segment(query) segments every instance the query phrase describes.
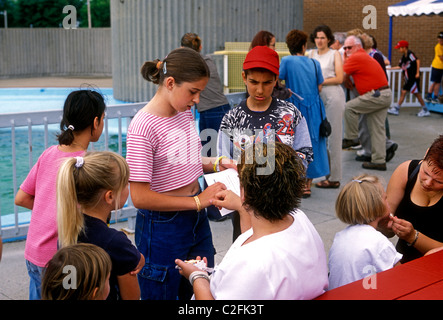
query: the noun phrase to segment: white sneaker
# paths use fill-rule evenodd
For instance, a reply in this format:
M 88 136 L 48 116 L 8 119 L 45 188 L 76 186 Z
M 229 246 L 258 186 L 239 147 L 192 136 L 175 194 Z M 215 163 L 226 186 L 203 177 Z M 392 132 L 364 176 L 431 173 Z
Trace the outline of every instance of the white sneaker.
M 388 114 L 395 115 L 399 115 L 399 109 L 395 107 L 391 107 L 387 110 Z
M 430 115 L 430 113 L 427 109 L 426 112 L 423 108 L 417 115 L 419 117 L 429 117 Z

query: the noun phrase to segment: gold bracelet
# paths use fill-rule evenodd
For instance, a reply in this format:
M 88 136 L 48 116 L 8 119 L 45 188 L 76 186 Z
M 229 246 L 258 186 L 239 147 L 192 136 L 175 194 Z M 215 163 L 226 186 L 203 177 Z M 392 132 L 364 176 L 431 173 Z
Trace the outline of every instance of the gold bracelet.
M 200 212 L 201 210 L 201 204 L 199 199 L 198 196 L 195 196 L 193 197 L 197 206 L 197 212 Z
M 214 172 L 218 172 L 217 167 L 218 163 L 222 160 L 220 159 L 227 158 L 226 156 L 221 156 L 219 157 L 218 157 L 214 163 L 213 170 Z

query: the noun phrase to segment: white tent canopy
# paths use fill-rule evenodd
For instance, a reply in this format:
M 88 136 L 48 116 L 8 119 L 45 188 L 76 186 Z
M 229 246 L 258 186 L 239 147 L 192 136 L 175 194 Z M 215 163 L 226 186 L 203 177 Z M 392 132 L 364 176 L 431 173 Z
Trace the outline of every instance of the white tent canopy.
M 443 12 L 443 0 L 406 0 L 388 7 L 388 14 L 390 17 L 395 16 L 405 16 L 420 15 L 439 14 Z
M 393 17 L 403 16 L 424 15 L 438 14 L 443 13 L 443 0 L 406 0 L 390 6 L 388 6 L 388 15 L 390 20 L 389 29 L 389 61 L 392 57 L 392 41 Z

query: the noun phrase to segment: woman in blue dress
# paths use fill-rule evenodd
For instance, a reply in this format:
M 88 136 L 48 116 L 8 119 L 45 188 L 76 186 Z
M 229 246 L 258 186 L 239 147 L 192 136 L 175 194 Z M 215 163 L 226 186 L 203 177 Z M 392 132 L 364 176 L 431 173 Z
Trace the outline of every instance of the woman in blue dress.
M 307 179 L 304 195 L 305 199 L 311 195 L 311 183 L 314 178 L 321 177 L 329 174 L 329 167 L 326 143 L 326 137 L 320 135 L 320 123 L 325 117 L 325 113 L 324 106 L 319 94 L 321 90 L 321 85 L 324 80 L 319 62 L 305 56 L 307 45 L 308 36 L 305 32 L 294 29 L 287 34 L 286 41 L 291 55 L 283 57 L 280 66 L 280 73 L 279 78 L 285 81 L 286 87 L 290 89 L 294 94 L 288 100 L 297 106 L 306 119 L 308 126 L 314 154 L 314 160 L 309 164 L 306 175 Z

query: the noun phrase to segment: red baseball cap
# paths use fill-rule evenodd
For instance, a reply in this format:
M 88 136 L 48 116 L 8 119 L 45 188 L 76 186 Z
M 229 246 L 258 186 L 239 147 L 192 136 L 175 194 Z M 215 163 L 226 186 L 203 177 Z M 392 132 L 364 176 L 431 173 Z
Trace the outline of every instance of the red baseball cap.
M 249 51 L 244 61 L 243 66 L 243 70 L 246 70 L 254 68 L 263 68 L 270 71 L 278 76 L 279 74 L 279 56 L 276 51 L 266 46 L 256 46 Z
M 407 41 L 403 40 L 401 40 L 401 42 L 400 40 L 394 48 L 397 49 L 404 47 L 409 47 L 409 43 Z

